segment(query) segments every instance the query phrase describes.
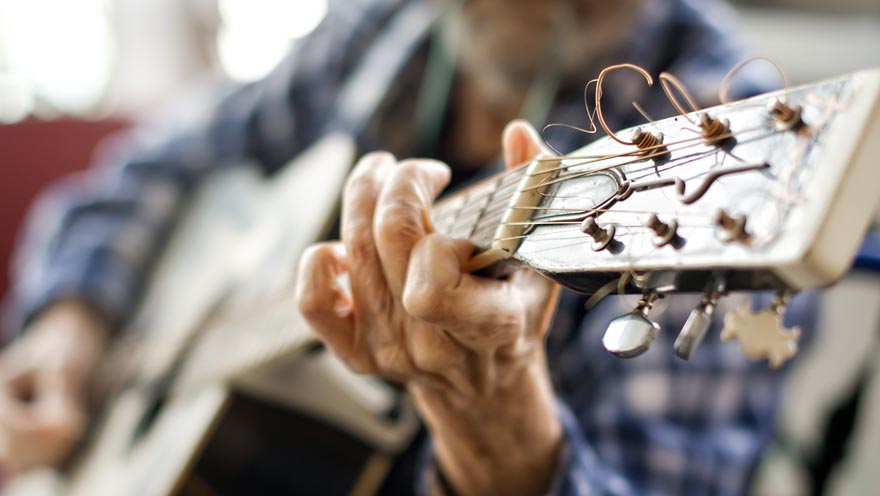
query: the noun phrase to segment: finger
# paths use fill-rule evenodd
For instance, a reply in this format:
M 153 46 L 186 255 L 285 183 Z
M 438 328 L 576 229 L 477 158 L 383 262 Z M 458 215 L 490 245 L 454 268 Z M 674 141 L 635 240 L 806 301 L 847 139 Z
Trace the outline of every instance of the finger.
M 353 304 L 350 294 L 339 284 L 339 277 L 348 270 L 348 264 L 345 258 L 344 249 L 341 243 L 321 243 L 310 247 L 303 253 L 298 271 L 296 294 L 299 310 L 321 340 L 344 362 L 353 370 L 360 373 L 372 372 L 371 360 L 362 343 L 364 338 L 357 328 L 353 312 Z
M 396 162 L 391 154 L 381 152 L 368 154 L 360 160 L 348 179 L 343 196 L 341 232 L 349 267 L 355 317 L 359 327 L 369 325 L 359 319 L 384 313 L 388 309 L 387 288 L 373 237 L 373 221 L 376 203 L 384 183 Z
M 451 336 L 470 348 L 477 349 L 496 347 L 512 340 L 522 333 L 526 315 L 521 296 L 508 281 L 484 278 L 467 273 L 463 269 L 473 249 L 468 242 L 433 233 L 420 241 L 413 251 L 403 295 L 403 303 L 406 310 L 412 316 L 449 329 Z
M 555 154 L 546 147 L 543 141 L 535 129 L 526 120 L 513 120 L 504 129 L 502 140 L 502 146 L 506 168 L 511 169 L 518 167 L 532 160 L 539 155 L 548 156 L 555 156 Z
M 383 272 L 393 296 L 398 301 L 402 292 L 411 251 L 415 244 L 431 230 L 430 220 L 430 205 L 437 196 L 448 183 L 450 178 L 449 168 L 440 162 L 429 160 L 408 160 L 400 163 L 383 187 L 376 206 L 376 216 L 374 220 L 374 235 Z

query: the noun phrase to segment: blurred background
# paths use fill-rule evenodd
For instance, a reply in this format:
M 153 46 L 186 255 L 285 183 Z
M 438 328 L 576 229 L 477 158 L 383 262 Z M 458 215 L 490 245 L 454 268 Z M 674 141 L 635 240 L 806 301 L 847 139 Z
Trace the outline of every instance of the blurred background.
M 229 83 L 255 81 L 270 71 L 288 49 L 321 22 L 329 0 L 0 0 L 0 275 L 0 295 L 6 292 L 8 259 L 15 233 L 28 204 L 41 187 L 55 177 L 86 167 L 96 143 L 106 135 L 147 117 L 158 105 L 188 87 L 200 87 L 206 82 Z M 880 487 L 880 471 L 872 469 L 871 449 L 880 446 L 880 424 L 865 419 L 880 418 L 880 372 L 873 374 L 880 314 L 880 288 L 877 277 L 856 273 L 823 296 L 823 332 L 792 374 L 780 420 L 780 436 L 759 470 L 755 494 L 805 494 L 810 486 L 805 469 L 828 442 L 821 437 L 833 416 L 846 415 L 845 403 L 859 390 L 860 414 L 846 421 L 855 426 L 850 443 L 841 448 L 851 455 L 827 474 L 835 494 L 868 494 Z M 794 83 L 808 82 L 863 68 L 880 67 L 880 0 L 737 0 L 734 7 L 742 14 L 739 28 L 755 52 L 775 59 Z

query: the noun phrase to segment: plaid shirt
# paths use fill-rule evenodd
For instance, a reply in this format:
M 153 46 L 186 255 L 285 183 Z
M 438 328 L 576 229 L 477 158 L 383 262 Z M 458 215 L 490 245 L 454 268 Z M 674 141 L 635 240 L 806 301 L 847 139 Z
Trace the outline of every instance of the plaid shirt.
M 147 271 L 189 193 L 208 173 L 248 158 L 257 160 L 270 174 L 325 133 L 349 125 L 339 110 L 347 82 L 365 59 L 373 64 L 361 88 L 382 96 L 374 115 L 356 129 L 362 150 L 385 148 L 400 156 L 440 153 L 436 150 L 418 150 L 412 124 L 428 51 L 429 29 L 413 33 L 412 23 L 393 24 L 393 17 L 403 6 L 432 0 L 349 0 L 337 3 L 321 26 L 265 80 L 232 90 L 206 113 L 174 128 L 128 136 L 105 155 L 102 166 L 53 187 L 34 211 L 16 260 L 17 284 L 12 307 L 23 322 L 53 300 L 73 295 L 91 303 L 119 327 L 131 313 Z M 745 359 L 736 345 L 719 342 L 717 322 L 691 362 L 678 361 L 671 352 L 674 333 L 662 332 L 649 352 L 635 360 L 624 361 L 605 353 L 599 339 L 609 319 L 634 308 L 634 301 L 611 299 L 584 317 L 581 298 L 567 293 L 548 342 L 548 352 L 566 438 L 552 491 L 557 494 L 740 494 L 747 488 L 749 476 L 769 435 L 781 376 Z M 635 62 L 655 74 L 667 69 L 680 77 L 705 103 L 727 71 L 743 54 L 722 28 L 732 17 L 727 6 L 708 0 L 649 0 L 636 25 L 638 36 L 631 36 L 606 62 Z M 637 77 L 639 83 L 607 90 L 603 105 L 613 128 L 639 123 L 640 118 L 629 105 L 638 99 L 652 116 L 670 115 L 673 110 L 658 91 L 647 93 Z M 583 73 L 570 75 L 562 82 L 547 122 L 584 123 L 582 85 L 595 76 L 598 67 L 585 67 Z M 678 296 L 660 319 L 666 330 L 678 330 L 694 302 Z M 586 144 L 587 135 L 555 131 L 552 142 L 558 149 L 569 150 Z M 740 79 L 742 93 L 764 90 L 759 74 L 745 71 Z M 385 36 L 385 57 L 369 57 L 381 34 Z M 403 60 L 401 67 L 383 67 L 384 60 Z M 397 28 L 403 41 L 395 42 Z

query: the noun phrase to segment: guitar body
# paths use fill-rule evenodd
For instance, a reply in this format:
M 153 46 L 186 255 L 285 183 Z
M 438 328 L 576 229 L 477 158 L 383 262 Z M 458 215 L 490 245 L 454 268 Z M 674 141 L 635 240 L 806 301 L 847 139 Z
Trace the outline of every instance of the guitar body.
M 175 495 L 186 482 L 188 475 L 213 433 L 213 429 L 222 418 L 226 407 L 231 400 L 230 389 L 222 384 L 215 384 L 191 395 L 176 397 L 164 404 L 149 429 L 141 435 L 137 434 L 145 417 L 149 415 L 153 400 L 148 394 L 133 390 L 123 390 L 113 400 L 108 411 L 102 419 L 94 440 L 88 444 L 81 460 L 72 474 L 66 494 L 87 496 L 144 495 Z
M 80 496 L 161 495 L 188 493 L 200 485 L 190 476 L 207 446 L 211 444 L 217 425 L 235 421 L 225 417 L 228 407 L 246 397 L 247 404 L 281 405 L 282 410 L 296 409 L 325 419 L 327 410 L 343 410 L 326 426 L 328 430 L 340 430 L 393 452 L 405 447 L 419 425 L 410 407 L 394 423 L 381 418 L 396 400 L 378 380 L 352 375 L 325 353 L 304 353 L 317 342 L 299 315 L 291 293 L 301 250 L 324 237 L 335 218 L 342 185 L 354 157 L 354 144 L 345 136 L 330 136 L 312 147 L 270 179 L 261 176 L 255 168 L 239 167 L 219 171 L 200 189 L 161 258 L 140 309 L 127 333 L 139 341 L 135 356 L 128 352 L 130 345 L 111 352 L 111 363 L 125 362 L 130 371 L 108 370 L 103 373 L 122 377 L 60 489 L 56 484 L 51 492 Z M 369 478 L 359 483 L 363 495 L 376 490 L 390 464 L 375 463 Z M 11 493 L 34 495 L 37 487 L 24 476 L 13 484 Z M 242 311 L 273 301 L 273 305 L 250 312 Z
M 93 432 L 75 460 L 64 493 L 73 495 L 172 494 L 179 485 L 229 400 L 229 389 L 221 383 L 190 395 L 161 398 L 156 388 L 161 378 L 175 368 L 187 345 L 195 339 L 200 327 L 231 282 L 231 273 L 220 269 L 225 253 L 218 247 L 234 247 L 247 231 L 257 211 L 256 194 L 261 188 L 261 181 L 253 169 L 239 168 L 220 172 L 200 189 L 172 238 L 147 289 L 144 301 L 126 335 L 137 335 L 138 346 L 134 354 L 124 359 L 133 362 L 132 369 L 123 373 L 126 377 L 107 400 L 105 410 L 93 427 Z M 102 374 L 118 374 L 119 370 L 106 370 Z

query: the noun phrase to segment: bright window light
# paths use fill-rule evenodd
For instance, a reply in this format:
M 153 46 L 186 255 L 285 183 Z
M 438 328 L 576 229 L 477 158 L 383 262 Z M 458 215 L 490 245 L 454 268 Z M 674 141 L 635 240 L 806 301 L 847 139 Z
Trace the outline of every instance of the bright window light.
M 113 43 L 107 12 L 107 0 L 0 0 L 0 42 L 6 58 L 6 73 L 18 80 L 27 82 L 33 89 L 34 94 L 60 110 L 76 114 L 85 113 L 92 109 L 104 93 L 112 69 Z
M 20 78 L 12 75 L 6 75 L 0 74 L 0 124 L 9 124 L 17 122 L 26 118 L 30 113 L 33 107 L 33 94 L 32 87 L 27 82 Z
M 221 62 L 228 75 L 236 80 L 249 81 L 259 79 L 267 74 L 281 59 L 296 40 L 308 34 L 321 22 L 327 11 L 327 0 L 219 0 L 219 8 L 223 23 L 218 40 L 218 46 Z

